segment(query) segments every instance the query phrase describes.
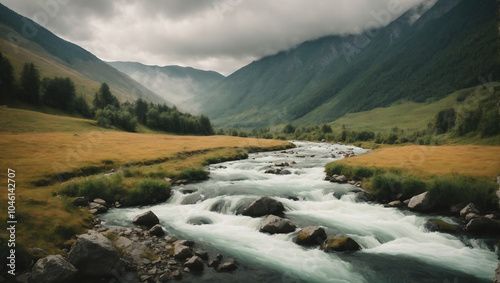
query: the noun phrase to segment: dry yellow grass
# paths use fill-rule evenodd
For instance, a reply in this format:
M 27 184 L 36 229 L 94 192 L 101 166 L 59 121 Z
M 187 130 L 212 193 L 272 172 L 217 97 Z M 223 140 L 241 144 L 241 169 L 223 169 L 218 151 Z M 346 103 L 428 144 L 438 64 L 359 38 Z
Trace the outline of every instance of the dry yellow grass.
M 267 140 L 222 136 L 181 136 L 152 133 L 146 134 L 121 132 L 114 130 L 105 130 L 96 126 L 95 121 L 45 114 L 24 110 L 0 108 L 0 147 L 2 151 L 0 158 L 0 167 L 4 173 L 0 175 L 0 183 L 7 184 L 7 168 L 15 169 L 16 173 L 16 214 L 18 218 L 17 233 L 17 242 L 26 248 L 41 248 L 50 253 L 59 253 L 62 245 L 71 235 L 84 232 L 91 223 L 91 217 L 86 211 L 67 205 L 67 201 L 51 196 L 52 186 L 35 188 L 32 182 L 51 175 L 53 180 L 57 172 L 69 172 L 87 166 L 102 166 L 104 161 L 114 163 L 107 166 L 117 168 L 125 164 L 168 158 L 172 158 L 158 165 L 169 171 L 176 172 L 188 167 L 197 167 L 204 163 L 207 158 L 217 156 L 232 156 L 240 149 L 251 147 L 267 148 L 286 145 L 287 141 Z M 7 191 L 0 195 L 0 209 L 7 217 Z M 175 158 L 177 153 L 203 151 L 180 159 Z M 0 232 L 3 238 L 7 236 L 6 230 Z
M 355 166 L 375 167 L 388 168 L 401 168 L 408 171 L 415 175 L 424 176 L 434 175 L 445 176 L 455 174 L 462 174 L 483 177 L 495 177 L 500 175 L 500 146 L 413 146 L 394 147 L 377 149 L 367 154 L 354 157 L 340 161 L 346 165 Z
M 92 131 L 88 132 L 68 133 L 0 133 L 0 148 L 4 149 L 4 153 L 0 157 L 0 163 L 4 168 L 9 167 L 19 172 L 20 179 L 31 182 L 41 178 L 44 176 L 61 172 L 69 172 L 81 167 L 95 165 L 102 165 L 102 160 L 111 160 L 118 165 L 170 157 L 177 153 L 219 148 L 232 148 L 259 147 L 263 148 L 286 144 L 282 141 L 253 139 L 223 136 L 183 136 L 152 134 L 143 134 L 107 131 Z

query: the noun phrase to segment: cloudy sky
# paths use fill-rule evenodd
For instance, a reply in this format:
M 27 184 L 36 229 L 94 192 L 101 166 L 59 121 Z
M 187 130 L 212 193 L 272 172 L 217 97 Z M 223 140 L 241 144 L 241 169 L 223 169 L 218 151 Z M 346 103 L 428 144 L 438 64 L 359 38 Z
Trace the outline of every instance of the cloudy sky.
M 293 47 L 302 42 L 326 35 L 359 32 L 367 28 L 385 25 L 396 18 L 410 8 L 422 2 L 435 2 L 435 0 L 259 0 L 151 0 L 145 1 L 119 0 L 0 0 L 2 4 L 46 27 L 59 36 L 81 46 L 105 61 L 135 61 L 150 65 L 176 65 L 189 66 L 206 70 L 214 70 L 227 75 L 256 59 Z

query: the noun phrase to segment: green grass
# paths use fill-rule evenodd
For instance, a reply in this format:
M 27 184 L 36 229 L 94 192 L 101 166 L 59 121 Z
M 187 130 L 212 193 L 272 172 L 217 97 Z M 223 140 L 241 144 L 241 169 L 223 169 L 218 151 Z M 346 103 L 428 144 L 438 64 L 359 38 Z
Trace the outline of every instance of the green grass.
M 329 124 L 332 128 L 334 132 L 340 132 L 343 124 L 350 130 L 358 131 L 367 130 L 375 132 L 389 132 L 392 128 L 397 127 L 406 131 L 416 131 L 425 130 L 430 122 L 432 122 L 435 116 L 438 112 L 447 108 L 457 103 L 456 99 L 459 94 L 463 92 L 471 92 L 474 88 L 455 92 L 440 100 L 428 103 L 404 102 L 394 104 L 388 107 L 378 108 L 368 111 L 347 114 L 340 118 Z
M 340 163 L 333 162 L 328 164 L 325 168 L 327 175 L 332 176 L 333 174 L 344 175 L 351 179 L 363 180 L 364 184 L 364 188 L 370 191 L 378 201 L 385 202 L 397 199 L 408 199 L 423 192 L 428 191 L 431 201 L 435 202 L 437 209 L 446 210 L 454 205 L 461 204 L 474 203 L 484 211 L 499 210 L 498 201 L 498 197 L 496 196 L 497 184 L 489 178 L 479 177 L 474 177 L 465 175 L 445 176 L 431 176 L 425 179 L 398 168 L 383 169 L 383 168 L 355 166 L 355 167 Z

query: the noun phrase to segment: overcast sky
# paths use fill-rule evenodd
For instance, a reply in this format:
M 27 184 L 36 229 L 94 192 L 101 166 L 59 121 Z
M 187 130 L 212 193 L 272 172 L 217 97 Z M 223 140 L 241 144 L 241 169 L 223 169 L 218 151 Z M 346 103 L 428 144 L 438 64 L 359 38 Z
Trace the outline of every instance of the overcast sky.
M 176 65 L 189 66 L 206 70 L 214 70 L 227 75 L 256 59 L 288 49 L 302 42 L 327 35 L 358 32 L 376 25 L 386 25 L 389 20 L 394 20 L 408 9 L 421 2 L 433 2 L 437 0 L 181 0 L 150 0 L 144 1 L 118 0 L 0 0 L 3 4 L 17 12 L 41 24 L 59 36 L 81 46 L 105 61 L 135 61 L 150 65 Z

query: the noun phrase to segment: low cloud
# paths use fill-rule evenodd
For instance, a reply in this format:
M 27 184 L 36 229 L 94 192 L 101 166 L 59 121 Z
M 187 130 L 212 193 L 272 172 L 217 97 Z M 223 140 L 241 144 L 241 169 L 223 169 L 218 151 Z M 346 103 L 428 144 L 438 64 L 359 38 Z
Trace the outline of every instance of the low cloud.
M 410 8 L 426 0 L 314 0 L 304 1 L 230 0 L 177 0 L 163 1 L 159 0 L 143 1 L 122 0 L 112 1 L 88 0 L 1 0 L 3 4 L 21 14 L 39 22 L 44 19 L 35 15 L 45 12 L 44 6 L 58 5 L 58 9 L 41 24 L 65 39 L 80 45 L 105 61 L 136 61 L 151 65 L 179 65 L 217 71 L 225 75 L 229 74 L 258 58 L 291 48 L 302 42 L 327 35 L 357 33 L 376 25 L 381 26 L 386 24 L 387 20 L 394 20 Z

